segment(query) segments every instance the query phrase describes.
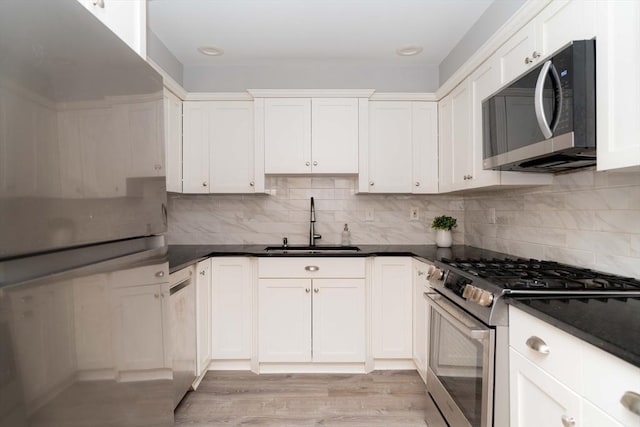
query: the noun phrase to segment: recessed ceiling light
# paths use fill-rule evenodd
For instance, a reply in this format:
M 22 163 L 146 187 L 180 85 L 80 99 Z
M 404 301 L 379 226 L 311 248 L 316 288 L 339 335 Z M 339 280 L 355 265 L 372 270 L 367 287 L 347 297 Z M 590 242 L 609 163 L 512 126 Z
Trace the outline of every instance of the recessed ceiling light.
M 401 56 L 412 56 L 417 55 L 423 51 L 423 47 L 419 46 L 415 46 L 411 45 L 412 46 L 406 46 L 396 49 L 396 53 Z
M 209 56 L 220 56 L 224 54 L 224 49 L 216 47 L 210 46 L 202 46 L 204 47 L 200 47 L 197 49 L 201 54 Z

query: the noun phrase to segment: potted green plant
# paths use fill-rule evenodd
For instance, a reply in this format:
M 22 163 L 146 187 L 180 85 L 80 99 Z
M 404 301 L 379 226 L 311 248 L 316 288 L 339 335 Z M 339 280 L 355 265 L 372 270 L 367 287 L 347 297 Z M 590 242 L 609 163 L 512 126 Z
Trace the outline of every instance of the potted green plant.
M 438 247 L 451 247 L 452 243 L 452 235 L 451 230 L 457 226 L 457 219 L 450 216 L 443 215 L 441 216 L 435 217 L 432 223 L 432 228 L 436 230 L 436 243 Z

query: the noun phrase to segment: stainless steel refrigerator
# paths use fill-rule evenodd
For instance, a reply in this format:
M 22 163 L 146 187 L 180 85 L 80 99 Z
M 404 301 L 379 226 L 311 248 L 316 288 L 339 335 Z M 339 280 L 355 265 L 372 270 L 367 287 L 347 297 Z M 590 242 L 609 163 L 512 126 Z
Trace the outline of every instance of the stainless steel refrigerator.
M 1 0 L 0 5 L 0 426 L 173 426 L 172 360 L 167 318 L 169 289 L 165 239 L 166 222 L 162 90 L 162 78 L 141 58 L 75 0 Z

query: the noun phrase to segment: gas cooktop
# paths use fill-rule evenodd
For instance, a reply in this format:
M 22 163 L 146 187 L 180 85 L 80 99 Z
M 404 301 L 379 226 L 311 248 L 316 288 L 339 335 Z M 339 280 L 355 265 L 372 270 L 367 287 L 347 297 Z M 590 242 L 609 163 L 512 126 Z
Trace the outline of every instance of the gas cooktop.
M 585 291 L 590 294 L 599 293 L 605 294 L 621 292 L 625 294 L 629 292 L 640 294 L 640 281 L 633 278 L 624 277 L 595 271 L 590 269 L 576 267 L 556 262 L 531 259 L 458 259 L 454 260 L 442 259 L 442 263 L 448 266 L 488 281 L 505 290 L 505 294 L 539 292 L 550 293 L 558 291 L 581 293 Z

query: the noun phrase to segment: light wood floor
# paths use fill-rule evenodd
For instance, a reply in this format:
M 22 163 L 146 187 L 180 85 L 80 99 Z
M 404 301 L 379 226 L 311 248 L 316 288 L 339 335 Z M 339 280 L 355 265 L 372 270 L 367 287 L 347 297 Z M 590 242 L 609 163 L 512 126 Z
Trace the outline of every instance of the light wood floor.
M 209 371 L 196 391 L 188 393 L 175 411 L 175 426 L 251 425 L 292 426 L 427 426 L 424 420 L 426 403 L 425 386 L 416 371 L 378 371 L 368 374 L 268 374 L 258 375 L 248 372 L 235 371 L 231 372 Z

